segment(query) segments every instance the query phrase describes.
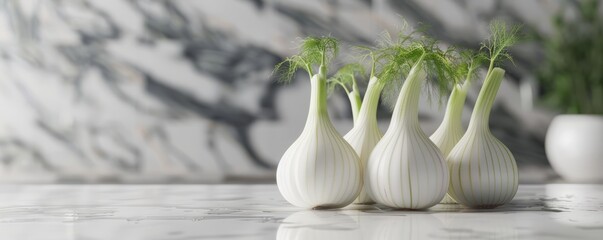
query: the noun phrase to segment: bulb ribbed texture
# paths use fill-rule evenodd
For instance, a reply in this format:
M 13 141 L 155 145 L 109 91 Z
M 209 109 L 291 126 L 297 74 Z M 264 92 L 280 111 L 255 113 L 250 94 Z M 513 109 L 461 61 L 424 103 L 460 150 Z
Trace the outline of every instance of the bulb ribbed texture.
M 447 158 L 450 174 L 450 180 L 449 195 L 457 202 L 473 208 L 493 208 L 507 203 L 513 199 L 518 187 L 518 175 L 516 163 L 512 154 L 506 146 L 491 134 L 488 124 L 490 111 L 504 75 L 504 70 L 495 67 L 487 78 L 481 90 L 467 131 L 451 151 Z
M 422 130 L 418 122 L 418 101 L 422 83 L 426 75 L 419 66 L 414 66 L 400 92 L 390 126 L 381 140 L 375 147 L 370 155 L 366 170 L 365 181 L 365 187 L 374 201 L 390 207 L 402 209 L 422 209 L 430 207 L 440 202 L 447 191 L 449 178 L 448 171 L 441 152 Z
M 362 186 L 362 167 L 356 152 L 343 138 L 332 125 L 326 107 L 326 80 L 320 75 L 314 75 L 311 80 L 312 87 L 309 114 L 304 129 L 299 137 L 286 151 L 280 161 L 277 170 L 277 185 L 284 198 L 293 205 L 305 208 L 334 208 L 343 207 L 353 202 L 358 195 Z

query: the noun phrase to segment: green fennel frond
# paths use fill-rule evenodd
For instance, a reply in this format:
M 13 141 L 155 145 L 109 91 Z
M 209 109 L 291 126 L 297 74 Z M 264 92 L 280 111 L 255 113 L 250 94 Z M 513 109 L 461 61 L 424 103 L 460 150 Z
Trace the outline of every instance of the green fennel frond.
M 428 89 L 436 88 L 440 94 L 448 91 L 453 85 L 458 77 L 458 71 L 453 58 L 454 49 L 441 50 L 437 41 L 421 35 L 419 39 L 415 37 L 409 38 L 404 38 L 387 47 L 385 53 L 387 57 L 388 61 L 381 66 L 378 77 L 389 85 L 383 93 L 383 102 L 391 107 L 395 104 L 400 88 L 402 84 L 395 84 L 403 81 L 413 67 L 419 67 L 427 73 Z M 428 91 L 431 97 L 432 91 Z
M 336 77 L 347 78 L 346 82 L 348 82 L 355 76 L 363 76 L 365 73 L 365 68 L 361 65 L 357 63 L 350 63 L 340 68 L 334 76 Z
M 354 48 L 358 50 L 356 55 L 360 62 L 365 63 L 370 59 L 370 74 L 369 79 L 377 77 L 380 82 L 384 84 L 388 84 L 397 79 L 401 79 L 410 69 L 409 59 L 413 59 L 413 54 L 420 55 L 418 51 L 413 51 L 412 43 L 424 29 L 411 29 L 407 21 L 402 18 L 402 26 L 399 27 L 398 33 L 395 38 L 387 31 L 380 33 L 378 38 L 374 47 L 360 46 Z
M 415 62 L 424 54 L 424 50 L 421 45 L 411 41 L 398 41 L 400 42 L 391 43 L 391 45 L 382 47 L 380 52 L 383 60 L 382 64 L 377 69 L 376 77 L 386 86 L 382 92 L 382 103 L 391 110 L 394 108 L 398 95 L 402 87 L 405 77 L 407 76 Z
M 289 82 L 294 77 L 296 72 L 300 69 L 304 70 L 311 76 L 319 72 L 317 67 L 322 67 L 326 68 L 337 55 L 339 50 L 339 44 L 338 40 L 332 37 L 316 37 L 312 36 L 306 38 L 301 41 L 298 54 L 292 56 L 277 64 L 272 74 L 274 74 L 279 76 L 280 81 L 285 82 Z
M 380 33 L 377 41 L 377 47 L 382 49 L 393 45 L 400 44 L 404 45 L 410 43 L 418 37 L 427 30 L 425 24 L 417 28 L 411 28 L 407 21 L 402 18 L 402 25 L 398 29 L 398 34 L 396 35 L 397 39 L 394 39 L 391 34 L 387 31 Z
M 354 88 L 357 83 L 356 81 L 357 77 L 363 78 L 365 74 L 365 68 L 361 65 L 357 63 L 350 63 L 342 67 L 327 81 L 328 87 L 329 92 L 332 92 L 337 85 L 343 88 L 345 92 L 349 94 Z
M 299 69 L 303 69 L 311 75 L 313 76 L 311 66 L 305 59 L 298 55 L 294 55 L 294 56 L 286 58 L 285 60 L 281 62 L 276 65 L 273 71 L 273 75 L 277 75 L 277 79 L 281 82 L 286 83 L 290 82 L 293 78 L 298 70 Z
M 367 59 L 371 58 L 376 48 L 371 46 L 358 45 L 352 46 L 351 47 L 352 55 L 356 62 L 363 63 L 367 61 Z
M 477 70 L 489 59 L 485 53 L 471 50 L 463 50 L 458 53 L 457 73 L 458 81 L 457 81 L 459 85 L 464 85 L 473 81 L 477 78 L 478 72 Z
M 362 64 L 366 64 L 367 62 L 370 67 L 370 76 L 366 79 L 370 80 L 373 77 L 377 77 L 377 68 L 381 68 L 385 61 L 388 57 L 387 55 L 388 51 L 387 48 L 383 48 L 368 46 L 355 46 L 351 49 L 355 50 L 354 55 L 358 62 Z
M 515 25 L 509 26 L 504 22 L 499 20 L 495 20 L 490 23 L 490 36 L 486 42 L 482 43 L 480 50 L 486 50 L 488 54 L 488 60 L 490 61 L 490 65 L 488 71 L 489 73 L 493 68 L 497 64 L 501 61 L 507 59 L 513 62 L 512 58 L 508 51 L 509 47 L 515 44 L 519 41 L 519 33 L 521 29 L 521 25 Z
M 300 55 L 304 57 L 309 60 L 313 64 L 317 64 L 327 66 L 334 57 L 338 54 L 339 48 L 339 42 L 336 38 L 330 37 L 308 37 L 303 40 Z
M 382 60 L 378 66 L 377 66 L 375 75 L 383 84 L 389 84 L 397 80 L 402 80 L 407 75 L 411 68 L 414 60 L 418 59 L 423 53 L 422 49 L 418 48 L 412 44 L 408 45 L 402 44 L 395 44 L 381 49 L 379 53 L 380 59 Z
M 428 86 L 437 88 L 438 92 L 442 95 L 450 89 L 459 77 L 454 61 L 454 55 L 453 57 L 454 50 L 453 48 L 449 48 L 444 51 L 439 48 L 436 43 L 429 45 L 429 47 L 424 56 L 424 68 L 427 74 L 427 78 Z

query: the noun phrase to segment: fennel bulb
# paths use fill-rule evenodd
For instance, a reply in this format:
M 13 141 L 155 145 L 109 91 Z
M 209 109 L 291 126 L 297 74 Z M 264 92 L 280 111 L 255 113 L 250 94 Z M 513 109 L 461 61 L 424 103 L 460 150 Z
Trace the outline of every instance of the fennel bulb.
M 452 149 L 458 142 L 464 134 L 464 130 L 462 126 L 462 114 L 467 93 L 476 75 L 475 72 L 480 66 L 485 57 L 483 54 L 471 52 L 467 50 L 460 53 L 462 62 L 459 65 L 457 71 L 460 75 L 457 77 L 465 76 L 465 82 L 455 84 L 448 100 L 445 115 L 440 125 L 430 137 L 430 138 L 434 143 L 442 152 L 443 156 L 446 158 Z M 448 204 L 457 203 L 447 194 L 441 202 L 441 203 Z
M 361 174 L 362 170 L 358 157 L 354 150 L 339 134 L 332 124 L 328 115 L 326 107 L 326 80 L 319 75 L 314 75 L 311 80 L 312 92 L 307 122 L 300 136 L 285 153 L 279 163 L 277 170 L 277 185 L 284 198 L 292 204 L 300 207 L 311 208 L 332 208 L 343 207 L 353 202 L 360 190 L 362 182 Z
M 353 128 L 343 137 L 355 150 L 358 155 L 363 168 L 365 168 L 369 157 L 374 147 L 379 141 L 383 135 L 377 124 L 377 117 L 376 117 L 379 99 L 382 90 L 385 85 L 375 77 L 372 77 L 368 84 L 366 93 L 361 106 L 357 121 L 355 121 Z M 363 188 L 354 203 L 365 204 L 373 203 L 373 201 L 363 187 Z
M 429 139 L 421 129 L 418 120 L 418 102 L 422 84 L 426 77 L 423 67 L 424 54 L 412 67 L 406 79 L 398 96 L 389 128 L 383 137 L 374 148 L 368 160 L 365 177 L 365 187 L 373 199 L 377 202 L 394 208 L 409 209 L 424 209 L 439 203 L 446 193 L 448 185 L 448 170 L 441 152 Z
M 310 38 L 304 40 L 301 53 L 286 60 L 286 76 L 290 76 L 299 68 L 304 68 L 311 77 L 311 90 L 310 105 L 305 126 L 301 134 L 286 151 L 278 164 L 276 180 L 279 190 L 285 199 L 293 205 L 305 208 L 334 208 L 343 207 L 354 201 L 362 186 L 362 168 L 357 155 L 353 148 L 345 141 L 332 124 L 327 111 L 327 84 L 326 74 L 328 61 L 336 55 L 337 43 L 334 38 Z M 319 64 L 319 74 L 313 74 L 312 64 Z M 284 65 L 278 64 L 277 70 Z
M 505 72 L 503 69 L 495 67 L 499 57 L 511 59 L 507 49 L 518 41 L 519 26 L 508 28 L 503 22 L 495 21 L 490 24 L 491 35 L 487 42 L 482 44 L 482 49 L 488 50 L 490 61 L 485 81 L 479 94 L 470 121 L 467 131 L 451 151 L 447 158 L 450 174 L 450 186 L 447 194 L 460 204 L 476 208 L 493 208 L 505 204 L 512 200 L 517 191 L 518 185 L 518 174 L 516 162 L 512 154 L 506 146 L 491 134 L 489 126 L 489 115 Z
M 443 156 L 447 156 L 455 145 L 460 140 L 464 133 L 462 125 L 462 112 L 464 105 L 467 92 L 455 87 L 452 92 L 449 98 L 445 114 L 441 124 L 431 136 L 429 137 L 442 152 Z
M 367 53 L 358 58 L 362 59 L 371 58 L 371 69 L 366 92 L 362 101 L 354 100 L 359 98 L 359 94 L 357 98 L 350 97 L 350 103 L 352 107 L 359 106 L 358 113 L 354 113 L 354 126 L 344 137 L 356 151 L 360 158 L 364 170 L 365 169 L 371 152 L 383 135 L 377 124 L 377 112 L 379 100 L 382 92 L 386 84 L 398 77 L 404 68 L 400 62 L 399 55 L 401 49 L 395 48 L 386 45 L 379 48 L 363 47 L 357 47 Z M 348 96 L 355 92 L 359 91 L 353 73 L 359 73 L 363 76 L 364 70 L 359 64 L 349 64 L 344 67 L 338 72 L 339 78 L 338 82 L 345 91 L 348 92 Z M 358 204 L 370 204 L 374 203 L 364 186 L 358 197 L 354 202 Z M 351 85 L 352 91 L 348 91 L 347 85 Z
M 462 111 L 464 106 L 466 95 L 466 91 L 461 90 L 457 87 L 455 87 L 452 92 L 449 98 L 445 115 L 442 122 L 435 132 L 430 136 L 430 140 L 440 149 L 444 157 L 446 157 L 461 138 L 463 135 L 464 131 L 462 127 Z M 457 203 L 447 193 L 440 203 L 448 204 Z
M 518 175 L 516 162 L 512 154 L 505 145 L 492 135 L 488 125 L 490 111 L 504 75 L 504 69 L 494 68 L 488 76 L 479 94 L 467 131 L 450 153 L 447 158 L 450 174 L 450 182 L 449 195 L 458 202 L 469 207 L 480 208 L 493 208 L 504 204 L 512 200 L 518 188 Z

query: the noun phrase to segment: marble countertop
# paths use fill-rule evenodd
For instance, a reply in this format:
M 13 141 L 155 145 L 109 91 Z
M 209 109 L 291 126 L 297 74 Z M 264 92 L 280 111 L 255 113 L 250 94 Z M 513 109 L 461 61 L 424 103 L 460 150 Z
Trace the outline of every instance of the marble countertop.
M 275 185 L 0 185 L 0 239 L 130 239 L 327 239 L 331 240 L 344 239 L 542 239 L 600 239 L 603 234 L 603 185 L 552 184 L 548 185 L 521 185 L 515 199 L 508 205 L 490 210 L 471 210 L 458 205 L 438 205 L 426 211 L 398 211 L 377 205 L 362 206 L 353 205 L 341 210 L 327 210 L 317 211 L 298 209 L 287 203 L 280 195 Z

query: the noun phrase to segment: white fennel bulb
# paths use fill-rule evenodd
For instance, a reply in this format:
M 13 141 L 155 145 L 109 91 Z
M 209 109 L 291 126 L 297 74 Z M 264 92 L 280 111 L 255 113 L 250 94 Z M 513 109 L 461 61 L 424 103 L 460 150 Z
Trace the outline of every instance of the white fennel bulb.
M 376 115 L 381 92 L 384 86 L 376 77 L 372 77 L 368 84 L 366 93 L 363 99 L 357 119 L 354 124 L 353 128 L 343 137 L 354 149 L 358 155 L 364 169 L 369 157 L 374 147 L 379 141 L 383 135 L 377 124 L 377 119 Z M 373 203 L 373 201 L 363 187 L 354 203 L 363 204 L 368 204 Z
M 399 77 L 405 66 L 396 60 L 400 60 L 398 48 L 388 48 L 391 46 L 383 45 L 378 48 L 364 47 L 359 47 L 360 53 L 359 59 L 370 59 L 371 66 L 369 80 L 364 98 L 361 101 L 355 75 L 364 76 L 364 68 L 358 63 L 349 64 L 341 68 L 331 82 L 339 85 L 345 90 L 349 97 L 354 119 L 354 126 L 344 137 L 355 150 L 359 157 L 364 170 L 369 157 L 374 147 L 383 136 L 377 122 L 377 110 L 381 93 L 386 84 Z M 374 203 L 364 186 L 354 203 L 361 204 L 370 204 Z
M 451 151 L 447 158 L 450 174 L 450 181 L 449 195 L 460 204 L 475 208 L 493 208 L 507 203 L 513 199 L 518 187 L 518 175 L 516 162 L 512 154 L 505 145 L 492 135 L 489 128 L 489 114 L 504 75 L 504 69 L 494 68 L 488 75 L 479 94 L 467 131 Z
M 306 124 L 301 134 L 285 152 L 278 164 L 276 178 L 278 188 L 285 199 L 293 205 L 305 208 L 334 208 L 343 207 L 353 202 L 360 190 L 363 182 L 361 164 L 355 151 L 336 130 L 331 121 L 327 109 L 327 66 L 331 59 L 335 57 L 338 51 L 338 41 L 330 37 L 309 37 L 304 39 L 300 47 L 300 53 L 289 58 L 275 67 L 275 72 L 280 73 L 287 79 L 291 79 L 297 70 L 301 68 L 308 72 L 311 80 L 311 91 L 310 104 Z M 318 74 L 313 74 L 315 65 L 319 66 Z
M 311 81 L 312 89 L 309 113 L 305 127 L 298 139 L 289 147 L 280 160 L 277 170 L 277 185 L 284 198 L 293 205 L 306 208 L 334 208 L 343 207 L 353 202 L 357 196 L 362 185 L 362 169 L 357 155 L 352 147 L 345 141 L 332 124 L 327 112 L 326 101 L 326 80 L 318 74 L 312 77 Z
M 430 138 L 441 151 L 444 156 L 448 155 L 452 149 L 464 134 L 464 130 L 462 126 L 462 113 L 466 96 L 466 92 L 456 88 L 452 92 L 447 104 L 447 108 L 442 122 L 436 130 L 430 137 Z
M 461 138 L 463 135 L 464 131 L 462 127 L 462 112 L 466 96 L 466 92 L 456 88 L 452 92 L 448 102 L 446 111 L 442 122 L 435 132 L 430 136 L 430 140 L 440 149 L 444 157 L 446 157 Z M 457 203 L 447 193 L 440 203 L 448 204 Z
M 440 202 L 446 193 L 448 185 L 448 171 L 441 152 L 429 139 L 420 127 L 418 120 L 418 103 L 422 85 L 426 77 L 423 67 L 424 54 L 416 62 L 410 71 L 404 83 L 397 99 L 389 128 L 383 137 L 374 148 L 368 160 L 365 177 L 365 187 L 374 201 L 390 207 L 404 209 L 421 209 L 428 208 Z
M 461 51 L 461 61 L 458 65 L 457 71 L 460 75 L 456 77 L 465 77 L 464 82 L 460 82 L 455 84 L 448 100 L 445 115 L 440 125 L 430 137 L 436 146 L 441 150 L 444 157 L 447 157 L 451 150 L 456 145 L 463 135 L 465 131 L 462 126 L 462 114 L 467 93 L 476 76 L 475 72 L 480 67 L 483 60 L 485 60 L 483 55 L 469 50 Z M 457 203 L 447 194 L 441 202 L 441 203 L 448 204 Z
M 504 22 L 495 21 L 490 24 L 491 37 L 482 46 L 481 50 L 486 50 L 489 62 L 486 78 L 478 96 L 467 131 L 451 151 L 447 157 L 450 174 L 450 183 L 448 195 L 457 202 L 473 208 L 492 208 L 502 205 L 511 201 L 516 193 L 518 186 L 518 174 L 516 162 L 512 154 L 506 146 L 491 134 L 489 126 L 489 115 L 505 72 L 504 69 L 494 67 L 501 59 L 512 59 L 507 49 L 517 42 L 520 28 L 516 26 L 508 27 Z

